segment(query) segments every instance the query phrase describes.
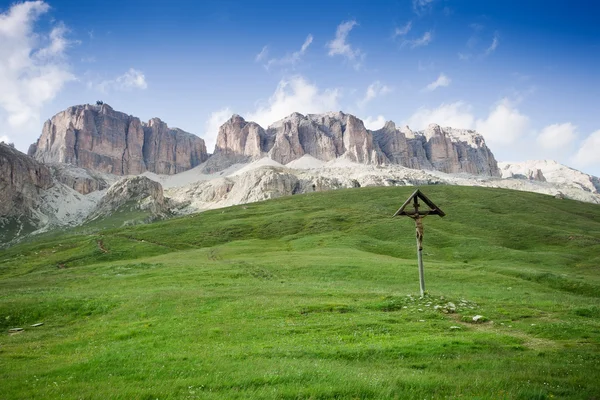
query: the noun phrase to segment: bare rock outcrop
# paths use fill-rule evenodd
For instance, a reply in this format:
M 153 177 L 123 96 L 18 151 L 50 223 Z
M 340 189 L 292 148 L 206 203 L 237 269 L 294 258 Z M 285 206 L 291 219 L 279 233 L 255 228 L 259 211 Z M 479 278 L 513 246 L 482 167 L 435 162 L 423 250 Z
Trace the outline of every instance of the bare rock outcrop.
M 201 138 L 178 129 L 172 129 L 158 119 L 151 119 L 147 125 L 137 118 L 114 110 L 108 104 L 96 105 L 88 104 L 71 107 L 57 114 L 44 124 L 42 134 L 38 141 L 30 147 L 29 154 L 39 161 L 46 163 L 66 163 L 101 172 L 119 175 L 134 175 L 147 171 L 163 174 L 174 174 L 194 167 L 208 158 L 204 142 Z
M 220 127 L 213 155 L 209 159 L 203 170 L 210 173 L 224 169 L 236 163 L 243 163 L 255 159 L 259 159 L 264 155 L 263 148 L 268 147 L 266 134 L 263 128 L 253 122 L 247 122 L 240 116 L 235 114 Z
M 0 143 L 0 217 L 5 217 L 29 215 L 39 199 L 40 192 L 53 186 L 53 180 L 50 171 L 47 167 L 24 154 L 14 148 L 3 143 Z
M 137 176 L 123 178 L 110 187 L 100 201 L 95 209 L 87 219 L 94 219 L 101 216 L 110 215 L 123 207 L 127 207 L 134 209 L 148 210 L 152 215 L 161 217 L 169 214 L 169 204 L 163 193 L 163 189 L 160 183 L 151 180 L 144 176 Z
M 321 160 L 328 161 L 341 157 L 363 164 L 376 164 L 382 162 L 384 159 L 373 140 L 373 136 L 364 126 L 363 121 L 351 115 L 337 112 L 335 113 L 302 115 L 295 113 L 271 125 L 265 130 L 255 123 L 245 121 L 242 117 L 235 115 L 220 127 L 214 154 L 208 162 L 206 169 L 210 172 L 218 171 L 238 162 L 246 162 L 268 156 L 279 163 L 286 164 L 307 154 Z
M 53 178 L 57 181 L 76 191 L 81 194 L 85 195 L 97 191 L 106 189 L 114 182 L 116 177 L 112 176 L 111 179 L 105 174 L 100 173 L 71 165 L 65 164 L 50 164 L 49 167 L 51 171 Z
M 236 114 L 220 128 L 214 155 L 208 161 L 206 171 L 213 172 L 221 170 L 235 163 L 252 161 L 266 156 L 284 165 L 307 155 L 323 161 L 329 161 L 339 158 L 344 158 L 356 163 L 371 165 L 395 164 L 414 169 L 438 170 L 447 173 L 466 173 L 480 175 L 501 176 L 495 159 L 481 135 L 474 131 L 444 128 L 432 123 L 426 130 L 414 132 L 407 126 L 399 130 L 392 121 L 387 122 L 383 128 L 375 131 L 368 131 L 361 120 L 352 115 L 339 112 L 303 115 L 296 113 L 272 124 L 265 130 L 255 123 L 246 121 Z

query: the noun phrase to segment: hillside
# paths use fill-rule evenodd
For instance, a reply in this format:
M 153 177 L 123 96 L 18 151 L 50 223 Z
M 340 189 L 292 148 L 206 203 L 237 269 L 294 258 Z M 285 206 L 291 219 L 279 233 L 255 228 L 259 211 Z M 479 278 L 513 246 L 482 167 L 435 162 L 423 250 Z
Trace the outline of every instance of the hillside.
M 419 300 L 413 221 L 390 217 L 415 188 L 407 187 L 362 188 L 305 194 L 200 213 L 156 223 L 100 231 L 100 226 L 120 226 L 119 213 L 63 234 L 46 234 L 0 252 L 0 324 L 5 334 L 0 336 L 1 378 L 5 398 L 113 398 L 117 399 L 236 398 L 597 398 L 600 392 L 600 289 L 600 208 L 596 205 L 531 193 L 499 189 L 450 186 L 427 186 L 420 189 L 447 213 L 446 218 L 425 218 L 424 262 L 428 296 Z

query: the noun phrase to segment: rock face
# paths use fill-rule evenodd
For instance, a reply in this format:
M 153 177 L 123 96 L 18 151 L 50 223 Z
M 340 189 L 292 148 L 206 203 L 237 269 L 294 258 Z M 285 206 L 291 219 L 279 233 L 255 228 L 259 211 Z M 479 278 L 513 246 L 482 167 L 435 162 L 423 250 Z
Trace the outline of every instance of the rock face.
M 66 163 L 101 172 L 119 175 L 133 175 L 147 171 L 163 174 L 174 174 L 194 167 L 209 158 L 202 139 L 179 129 L 172 129 L 157 118 L 150 120 L 148 124 L 143 123 L 137 118 L 114 110 L 106 104 L 98 106 L 90 105 L 73 106 L 57 114 L 45 123 L 41 136 L 36 143 L 31 146 L 28 153 L 42 163 Z
M 49 166 L 52 175 L 55 180 L 84 195 L 100 190 L 104 190 L 110 186 L 111 180 L 99 173 L 70 165 L 62 164 L 53 164 Z
M 53 186 L 52 176 L 48 168 L 10 146 L 0 143 L 0 217 L 21 216 L 30 214 L 32 208 L 36 205 L 40 192 Z
M 502 178 L 511 179 L 521 179 L 533 181 L 546 182 L 550 184 L 554 184 L 564 188 L 575 188 L 592 193 L 600 193 L 600 180 L 599 178 L 568 167 L 551 160 L 530 160 L 530 161 L 507 163 L 507 162 L 498 163 L 502 173 Z
M 391 120 L 382 129 L 375 131 L 368 131 L 361 120 L 349 114 L 336 113 L 302 115 L 295 113 L 271 125 L 265 130 L 255 123 L 246 121 L 236 114 L 220 128 L 214 155 L 207 164 L 206 171 L 213 172 L 221 170 L 235 163 L 256 160 L 265 156 L 285 165 L 306 155 L 325 161 L 344 158 L 356 163 L 371 165 L 395 164 L 415 169 L 437 170 L 448 173 L 465 173 L 481 175 L 501 176 L 494 156 L 485 144 L 483 137 L 474 131 L 445 128 L 432 124 L 425 131 L 413 132 L 407 127 L 399 130 Z
M 144 176 L 137 176 L 124 178 L 112 185 L 104 195 L 94 211 L 90 215 L 89 219 L 93 219 L 100 216 L 112 214 L 124 206 L 129 205 L 131 208 L 149 210 L 153 216 L 163 216 L 167 215 L 169 210 L 168 203 L 163 194 L 163 188 L 159 183 L 151 180 Z

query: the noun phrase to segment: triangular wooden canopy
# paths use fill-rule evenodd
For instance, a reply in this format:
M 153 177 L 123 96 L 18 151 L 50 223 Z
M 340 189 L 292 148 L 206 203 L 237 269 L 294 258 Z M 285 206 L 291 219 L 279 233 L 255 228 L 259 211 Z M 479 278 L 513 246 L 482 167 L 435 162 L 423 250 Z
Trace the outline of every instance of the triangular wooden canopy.
M 438 215 L 443 218 L 446 214 L 422 193 L 418 188 L 412 194 L 404 203 L 400 208 L 393 216 L 412 216 L 417 213 L 421 215 Z M 428 207 L 429 205 L 430 210 L 426 211 L 418 209 L 418 199 L 421 199 Z M 411 211 L 405 211 L 405 209 L 412 201 L 415 206 L 415 210 Z

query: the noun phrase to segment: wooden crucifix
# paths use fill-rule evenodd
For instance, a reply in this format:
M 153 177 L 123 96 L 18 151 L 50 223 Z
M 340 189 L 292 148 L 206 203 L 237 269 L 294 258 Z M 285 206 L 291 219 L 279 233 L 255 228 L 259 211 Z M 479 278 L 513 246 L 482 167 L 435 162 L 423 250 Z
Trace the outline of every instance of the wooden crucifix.
M 443 218 L 446 214 L 430 200 L 418 189 L 413 192 L 413 193 L 393 216 L 407 216 L 411 218 L 415 221 L 416 232 L 417 250 L 418 266 L 419 270 L 420 290 L 421 297 L 423 297 L 425 292 L 424 271 L 422 256 L 423 226 L 423 219 L 428 215 L 438 215 Z M 420 210 L 419 198 L 429 207 L 429 210 Z M 406 208 L 412 201 L 414 210 L 406 210 Z

